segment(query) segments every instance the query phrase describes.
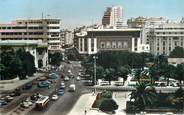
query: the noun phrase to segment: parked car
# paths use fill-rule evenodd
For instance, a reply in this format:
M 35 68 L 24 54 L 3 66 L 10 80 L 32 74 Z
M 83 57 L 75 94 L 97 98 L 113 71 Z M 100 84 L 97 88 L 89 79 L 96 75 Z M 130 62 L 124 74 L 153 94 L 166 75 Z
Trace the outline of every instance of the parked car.
M 54 94 L 51 98 L 53 100 L 57 100 L 58 99 L 58 95 Z
M 51 84 L 47 81 L 40 81 L 37 86 L 40 88 L 46 88 L 47 86 L 47 89 L 50 85 Z
M 7 103 L 5 100 L 4 100 L 0 100 L 0 107 L 2 107 L 8 104 Z
M 60 76 L 59 75 L 55 73 L 50 73 L 52 74 L 49 74 L 48 78 L 51 79 L 56 79 Z
M 59 89 L 58 92 L 59 97 L 60 96 L 64 95 L 64 90 L 63 89 Z
M 33 105 L 32 101 L 28 99 L 26 99 L 26 100 L 22 102 L 20 106 L 24 108 L 28 108 Z
M 65 83 L 61 82 L 60 87 L 60 89 L 64 89 L 65 87 Z
M 11 102 L 14 98 L 11 96 L 9 95 L 5 97 L 5 101 L 7 102 Z
M 27 90 L 32 88 L 32 82 L 30 82 L 26 84 L 23 88 L 25 90 Z
M 67 81 L 69 81 L 69 77 L 67 76 L 65 76 L 64 80 Z

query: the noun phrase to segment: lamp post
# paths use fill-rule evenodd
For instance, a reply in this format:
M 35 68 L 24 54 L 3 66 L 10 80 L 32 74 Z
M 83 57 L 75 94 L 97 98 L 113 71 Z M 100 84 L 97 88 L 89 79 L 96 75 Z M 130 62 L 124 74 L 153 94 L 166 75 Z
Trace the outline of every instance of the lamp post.
M 98 59 L 98 57 L 97 56 L 93 56 L 94 62 L 94 84 L 95 88 L 94 93 L 96 93 L 96 85 L 95 87 L 96 83 L 96 59 Z

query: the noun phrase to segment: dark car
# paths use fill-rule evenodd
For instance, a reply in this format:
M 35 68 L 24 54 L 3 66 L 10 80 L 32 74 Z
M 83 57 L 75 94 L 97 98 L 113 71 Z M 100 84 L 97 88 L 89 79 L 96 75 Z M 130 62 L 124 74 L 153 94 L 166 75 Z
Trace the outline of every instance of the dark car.
M 0 100 L 0 107 L 2 107 L 8 104 L 7 103 L 5 100 L 4 100 Z
M 58 91 L 58 95 L 60 96 L 64 95 L 64 91 L 65 90 L 61 89 L 59 90 Z

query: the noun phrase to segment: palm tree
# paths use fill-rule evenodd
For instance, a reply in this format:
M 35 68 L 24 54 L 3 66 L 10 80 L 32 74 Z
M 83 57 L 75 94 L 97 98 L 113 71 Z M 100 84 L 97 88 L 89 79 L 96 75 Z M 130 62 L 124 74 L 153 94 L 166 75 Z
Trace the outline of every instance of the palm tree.
M 160 71 L 156 65 L 154 65 L 150 67 L 149 70 L 151 81 L 152 84 L 156 79 L 157 81 Z
M 136 88 L 137 89 L 130 94 L 131 95 L 130 100 L 131 101 L 133 102 L 136 108 L 136 109 L 140 110 L 144 110 L 146 106 L 147 107 L 152 107 L 152 106 L 156 101 L 157 98 L 155 89 L 154 88 L 154 87 L 149 86 L 149 88 L 146 84 L 142 83 L 138 83 L 140 84 L 137 84 Z
M 139 70 L 136 70 L 135 74 L 135 78 L 138 82 L 139 84 L 140 82 L 141 74 L 142 70 L 141 69 L 137 69 Z

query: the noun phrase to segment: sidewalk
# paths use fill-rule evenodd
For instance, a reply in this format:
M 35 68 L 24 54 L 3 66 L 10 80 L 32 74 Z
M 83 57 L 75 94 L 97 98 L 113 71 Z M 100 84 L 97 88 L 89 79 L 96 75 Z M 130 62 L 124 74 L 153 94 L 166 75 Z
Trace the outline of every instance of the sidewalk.
M 86 94 L 82 95 L 72 109 L 68 115 L 85 115 L 85 112 L 83 111 L 87 110 L 87 111 L 86 115 L 110 115 L 107 113 L 105 113 L 99 110 L 92 109 L 91 107 L 96 97 L 97 96 L 92 95 L 92 93 L 88 94 Z M 125 111 L 124 111 L 126 107 L 126 98 L 128 97 L 128 93 L 127 92 L 115 93 L 117 92 L 113 93 L 113 99 L 115 99 L 115 100 L 119 106 L 118 111 L 117 109 L 115 114 L 112 115 L 126 115 Z
M 22 80 L 17 81 L 12 83 L 0 84 L 0 93 L 11 91 L 18 87 L 23 85 L 33 80 L 33 79 L 37 79 L 36 78 L 44 75 L 44 73 L 36 73 L 36 75 L 32 77 L 28 77 L 28 79 Z

